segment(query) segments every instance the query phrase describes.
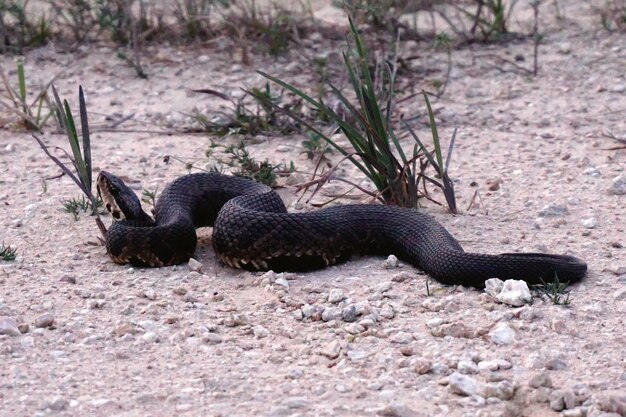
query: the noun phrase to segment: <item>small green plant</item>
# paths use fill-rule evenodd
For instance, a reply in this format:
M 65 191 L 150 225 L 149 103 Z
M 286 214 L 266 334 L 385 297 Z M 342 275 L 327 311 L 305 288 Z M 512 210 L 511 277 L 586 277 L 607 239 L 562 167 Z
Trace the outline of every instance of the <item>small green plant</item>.
M 0 259 L 4 261 L 12 261 L 16 259 L 17 252 L 17 248 L 10 246 L 11 245 L 8 246 L 3 243 L 1 244 L 0 245 Z
M 104 237 L 106 234 L 106 229 L 99 216 L 98 209 L 99 206 L 97 197 L 92 193 L 92 172 L 91 145 L 87 110 L 82 86 L 79 86 L 79 100 L 80 130 L 82 141 L 82 150 L 78 130 L 67 99 L 62 102 L 53 84 L 52 89 L 55 101 L 54 112 L 60 127 L 66 133 L 72 152 L 71 156 L 66 152 L 62 150 L 69 158 L 72 163 L 71 167 L 61 162 L 59 158 L 52 154 L 49 149 L 39 137 L 33 134 L 33 136 L 47 156 L 75 183 L 87 198 L 94 214 L 96 215 L 96 223 Z
M 332 150 L 322 136 L 315 132 L 310 131 L 306 133 L 308 138 L 301 143 L 305 149 L 302 153 L 306 154 L 308 159 L 320 158 L 325 159 L 327 154 L 332 154 Z
M 23 128 L 28 130 L 41 131 L 43 127 L 48 121 L 52 114 L 51 108 L 48 97 L 48 88 L 53 83 L 54 78 L 38 93 L 33 101 L 29 103 L 27 97 L 28 96 L 26 77 L 23 63 L 20 59 L 17 64 L 17 89 L 12 86 L 7 75 L 1 72 L 2 79 L 5 89 L 4 95 L 0 101 L 0 103 L 4 108 L 15 116 L 18 124 Z
M 118 58 L 128 64 L 132 68 L 134 69 L 137 76 L 142 79 L 147 79 L 148 75 L 145 71 L 141 63 L 140 55 L 136 53 L 129 57 L 124 51 L 120 50 L 117 53 L 117 58 Z
M 142 194 L 142 196 L 141 200 L 145 203 L 150 205 L 155 208 L 156 202 L 156 198 L 158 190 L 157 186 L 154 190 L 143 189 Z
M 600 18 L 600 22 L 603 28 L 608 31 L 626 31 L 626 1 L 622 0 L 605 0 L 603 5 L 595 8 Z
M 204 115 L 197 112 L 189 115 L 195 120 L 209 133 L 221 136 L 237 134 L 255 136 L 260 134 L 277 133 L 282 135 L 291 133 L 300 130 L 298 126 L 276 109 L 281 104 L 300 112 L 300 102 L 294 102 L 284 103 L 283 94 L 274 94 L 267 82 L 263 88 L 252 88 L 244 91 L 243 95 L 237 99 L 233 99 L 224 94 L 211 89 L 193 90 L 197 92 L 213 95 L 228 101 L 232 104 L 232 113 L 221 113 L 211 119 Z
M 234 168 L 233 175 L 239 176 L 251 179 L 269 186 L 274 186 L 278 175 L 291 173 L 296 170 L 292 161 L 288 167 L 283 164 L 274 165 L 267 160 L 259 162 L 251 156 L 244 142 L 241 141 L 236 144 L 226 146 L 213 143 L 206 153 L 206 157 L 215 159 L 220 165 Z M 219 157 L 216 153 L 217 148 L 222 148 L 222 153 L 226 155 L 226 159 Z M 212 170 L 216 172 L 221 172 L 220 168 L 216 166 Z
M 384 102 L 384 106 L 379 106 L 379 96 L 370 67 L 367 49 L 351 17 L 349 21 L 354 46 L 350 45 L 344 56 L 344 62 L 357 102 L 351 102 L 335 85 L 329 84 L 330 89 L 347 110 L 349 117 L 344 117 L 320 99 L 315 99 L 288 83 L 262 72 L 260 74 L 300 97 L 318 112 L 324 114 L 337 125 L 351 144 L 351 148 L 344 147 L 336 143 L 330 136 L 288 109 L 281 109 L 323 139 L 352 163 L 372 182 L 378 191 L 370 194 L 384 203 L 416 208 L 421 194 L 418 187 L 421 180 L 429 178 L 423 174 L 428 162 L 432 164 L 435 160 L 417 138 L 416 134 L 411 130 L 415 143 L 410 154 L 406 154 L 394 130 L 392 120 L 395 71 L 388 64 L 381 84 L 385 86 L 381 94 Z M 435 150 L 438 174 L 442 175 L 441 185 L 447 187 L 448 193 L 446 197 L 451 211 L 456 211 L 452 183 L 447 175 L 448 157 L 445 166 L 441 155 L 441 147 L 433 113 L 426 94 L 424 95 L 427 105 Z M 448 156 L 453 148 L 451 144 Z M 426 161 L 422 163 L 424 156 Z
M 0 3 L 0 38 L 2 41 L 0 44 L 0 52 L 12 52 L 21 53 L 25 47 L 44 44 L 52 36 L 49 19 L 43 12 L 37 13 L 29 7 L 29 0 L 2 0 Z
M 546 298 L 556 305 L 569 306 L 571 302 L 570 297 L 570 292 L 567 288 L 570 282 L 561 283 L 557 275 L 555 275 L 554 281 L 546 283 L 542 278 L 541 283 L 533 286 L 533 291 L 541 298 Z
M 102 207 L 103 209 L 103 202 L 98 197 L 95 201 L 95 206 L 88 198 L 87 200 L 83 194 L 80 198 L 75 198 L 64 200 L 62 201 L 63 211 L 64 211 L 72 215 L 75 221 L 78 221 L 80 212 L 86 213 L 89 212 L 93 215 L 103 214 Z

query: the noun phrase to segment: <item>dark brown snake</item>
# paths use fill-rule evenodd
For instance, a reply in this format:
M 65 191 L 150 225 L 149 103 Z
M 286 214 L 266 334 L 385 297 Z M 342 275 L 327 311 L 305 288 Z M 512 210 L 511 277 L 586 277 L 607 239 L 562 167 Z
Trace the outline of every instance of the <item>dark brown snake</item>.
M 97 179 L 98 192 L 114 217 L 125 220 L 114 222 L 107 232 L 105 249 L 115 263 L 155 267 L 184 263 L 194 255 L 197 242 L 196 227 L 213 226 L 212 244 L 220 259 L 229 266 L 252 270 L 297 271 L 321 268 L 349 258 L 353 253 L 386 255 L 392 254 L 423 270 L 441 283 L 483 287 L 486 279 L 493 278 L 523 280 L 531 284 L 553 281 L 556 275 L 561 282 L 577 282 L 586 275 L 587 263 L 573 256 L 538 253 L 506 253 L 497 255 L 466 253 L 445 228 L 430 216 L 416 210 L 384 205 L 342 205 L 304 213 L 288 213 L 282 200 L 273 189 L 250 180 L 213 173 L 198 173 L 180 177 L 165 188 L 156 204 L 153 219 L 142 210 L 139 199 L 118 177 L 103 171 Z

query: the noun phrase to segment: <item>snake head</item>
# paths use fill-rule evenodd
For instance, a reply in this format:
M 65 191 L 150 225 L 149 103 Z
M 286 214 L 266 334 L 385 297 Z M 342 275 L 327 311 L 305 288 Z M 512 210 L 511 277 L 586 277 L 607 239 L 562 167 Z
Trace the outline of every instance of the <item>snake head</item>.
M 101 171 L 97 179 L 96 183 L 98 194 L 104 203 L 106 208 L 116 220 L 139 220 L 151 223 L 153 219 L 142 210 L 140 200 L 132 190 L 118 177 L 106 171 Z

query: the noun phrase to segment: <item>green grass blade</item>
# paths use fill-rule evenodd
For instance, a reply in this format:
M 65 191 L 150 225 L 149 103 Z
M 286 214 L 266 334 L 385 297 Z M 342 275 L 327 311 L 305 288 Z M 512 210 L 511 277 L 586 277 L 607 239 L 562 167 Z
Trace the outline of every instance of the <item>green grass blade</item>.
M 54 112 L 61 129 L 67 132 L 67 119 L 65 114 L 63 110 L 63 106 L 57 91 L 54 85 L 51 85 L 53 93 L 55 103 L 54 108 Z
M 438 171 L 443 170 L 444 167 L 442 154 L 438 131 L 433 111 L 427 94 L 425 91 L 422 91 L 427 107 L 429 122 L 431 129 L 435 154 L 437 161 Z M 440 174 L 444 174 L 441 171 Z
M 18 79 L 19 87 L 19 91 L 20 97 L 24 106 L 26 106 L 26 96 L 27 92 L 26 88 L 25 73 L 23 63 L 22 61 L 18 61 L 17 66 Z
M 81 127 L 83 142 L 83 150 L 85 167 L 87 183 L 84 185 L 91 190 L 92 182 L 92 162 L 91 158 L 90 135 L 88 122 L 88 118 L 85 100 L 82 86 L 79 86 L 79 107 Z
M 88 179 L 89 177 L 86 171 L 86 167 L 81 153 L 80 144 L 78 140 L 78 135 L 72 113 L 68 102 L 64 99 L 64 107 L 66 116 L 67 128 L 67 134 L 73 154 L 75 164 L 78 172 L 78 176 L 87 189 Z

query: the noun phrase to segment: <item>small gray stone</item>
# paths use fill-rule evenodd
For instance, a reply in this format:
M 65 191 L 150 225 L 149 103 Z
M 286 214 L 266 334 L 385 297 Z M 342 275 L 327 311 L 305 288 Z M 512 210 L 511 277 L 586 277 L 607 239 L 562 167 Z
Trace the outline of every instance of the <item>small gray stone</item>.
M 465 396 L 469 396 L 477 394 L 481 388 L 479 383 L 476 379 L 466 375 L 457 372 L 453 372 L 448 378 L 448 385 L 451 392 Z
M 150 300 L 155 300 L 156 298 L 156 294 L 154 290 L 152 289 L 148 289 L 143 292 L 144 297 Z
M 622 173 L 613 179 L 609 188 L 608 191 L 609 194 L 618 195 L 625 195 L 626 193 L 626 174 Z
M 34 326 L 38 328 L 49 328 L 53 326 L 55 321 L 55 318 L 53 314 L 49 313 L 46 313 L 39 316 L 35 319 Z
M 623 288 L 619 289 L 613 293 L 613 299 L 616 301 L 621 301 L 626 300 L 626 288 Z
M 554 390 L 550 393 L 549 400 L 549 404 L 551 409 L 555 411 L 560 411 L 564 409 L 565 407 L 563 395 L 562 391 L 558 390 Z
M 318 353 L 330 359 L 334 359 L 338 358 L 341 352 L 341 346 L 339 342 L 336 341 L 329 343 L 319 349 Z
M 498 398 L 502 400 L 507 401 L 514 397 L 515 389 L 515 385 L 509 381 L 504 380 L 494 384 L 488 384 L 484 386 L 482 393 L 484 397 L 491 398 Z
M 457 365 L 457 370 L 461 373 L 466 375 L 475 374 L 479 373 L 479 369 L 477 365 L 472 361 L 459 361 Z
M 547 387 L 551 388 L 553 386 L 552 383 L 551 379 L 547 373 L 543 372 L 534 375 L 531 377 L 528 383 L 529 386 L 536 389 L 540 387 Z
M 565 205 L 560 205 L 555 203 L 551 203 L 553 204 L 546 205 L 539 211 L 538 215 L 541 217 L 560 217 L 568 214 L 569 212 Z
M 51 399 L 48 403 L 48 407 L 52 410 L 57 411 L 61 411 L 66 409 L 68 405 L 68 401 L 64 398 L 61 396 L 55 396 L 55 397 Z
M 328 297 L 328 302 L 333 303 L 333 304 L 338 303 L 346 298 L 345 294 L 343 289 L 339 288 L 335 288 L 335 289 L 330 290 Z
M 515 329 L 511 328 L 509 324 L 505 323 L 498 323 L 489 333 L 489 337 L 491 341 L 497 345 L 507 345 L 512 343 L 515 339 Z
M 355 305 L 349 305 L 344 308 L 342 312 L 342 320 L 346 322 L 352 322 L 356 321 L 359 314 L 358 313 Z
M 202 336 L 202 341 L 208 344 L 217 344 L 222 343 L 223 339 L 222 338 L 219 334 L 213 333 L 207 333 Z
M 376 414 L 383 417 L 420 417 L 424 415 L 415 410 L 400 402 L 394 402 L 390 404 L 377 411 L 376 410 Z
M 16 320 L 11 317 L 5 316 L 0 316 L 0 335 L 17 336 L 22 335 L 18 327 Z
M 270 332 L 264 327 L 260 325 L 257 325 L 253 327 L 253 332 L 254 336 L 258 339 L 264 338 L 270 335 Z
M 190 258 L 188 262 L 188 267 L 190 271 L 201 273 L 201 272 L 203 268 L 203 264 L 195 259 L 194 258 Z
M 303 318 L 310 318 L 315 313 L 316 309 L 313 305 L 309 304 L 304 304 L 301 308 Z
M 396 333 L 389 337 L 390 342 L 400 344 L 407 344 L 413 341 L 413 337 L 410 333 L 401 331 Z

